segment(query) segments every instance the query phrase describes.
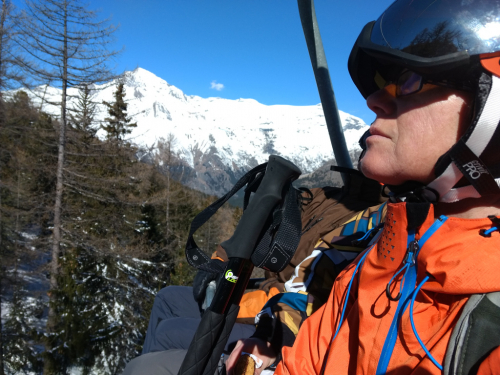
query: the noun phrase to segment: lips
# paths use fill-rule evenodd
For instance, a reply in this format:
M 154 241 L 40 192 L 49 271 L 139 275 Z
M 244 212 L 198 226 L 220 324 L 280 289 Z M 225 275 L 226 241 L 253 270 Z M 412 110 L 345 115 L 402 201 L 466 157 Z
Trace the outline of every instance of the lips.
M 380 136 L 386 138 L 390 138 L 389 136 L 379 129 L 376 126 L 372 125 L 369 130 L 371 136 Z

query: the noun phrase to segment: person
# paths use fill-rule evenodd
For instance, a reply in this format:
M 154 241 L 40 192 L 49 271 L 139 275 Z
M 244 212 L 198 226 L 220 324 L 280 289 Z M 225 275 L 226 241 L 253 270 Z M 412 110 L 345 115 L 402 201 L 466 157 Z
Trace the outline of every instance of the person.
M 366 25 L 354 45 L 348 64 L 351 77 L 376 117 L 366 141 L 366 151 L 358 166 L 364 175 L 385 184 L 391 192 L 383 228 L 370 246 L 339 274 L 335 281 L 327 302 L 308 318 L 298 322 L 300 329 L 292 347 L 284 345 L 279 354 L 269 340 L 253 337 L 239 342 L 226 363 L 228 374 L 233 374 L 235 365 L 243 351 L 254 355 L 265 363 L 255 373 L 274 363 L 280 353 L 282 357 L 274 374 L 442 374 L 500 374 L 500 339 L 498 319 L 488 319 L 489 314 L 498 313 L 500 284 L 500 154 L 497 149 L 500 141 L 500 0 L 396 0 L 377 20 Z M 484 331 L 472 341 L 469 334 L 479 329 Z M 487 309 L 477 310 L 479 300 L 489 304 Z
M 320 276 L 310 285 L 305 286 L 303 276 L 309 272 L 313 259 L 324 253 L 325 239 L 329 243 L 336 237 L 358 239 L 383 219 L 377 212 L 386 198 L 381 195 L 382 191 L 381 186 L 378 182 L 368 179 L 353 169 L 349 174 L 349 184 L 341 188 L 331 187 L 315 188 L 308 194 L 304 194 L 304 198 L 312 197 L 304 201 L 301 211 L 302 233 L 296 252 L 285 269 L 277 273 L 266 271 L 265 281 L 261 283 L 258 290 L 245 294 L 240 304 L 240 313 L 225 348 L 229 353 L 238 339 L 247 338 L 255 334 L 254 318 L 266 303 L 281 292 L 285 291 L 285 283 L 293 282 L 292 290 L 305 292 L 311 286 L 314 294 L 326 301 L 331 285 L 322 281 Z M 215 279 L 218 275 L 199 270 L 195 278 L 193 287 L 179 286 L 169 286 L 159 291 L 155 298 L 141 355 L 128 363 L 123 374 L 128 375 L 147 373 L 152 374 L 176 374 L 181 364 L 201 319 L 200 308 L 205 297 L 205 289 L 209 282 Z M 347 253 L 337 253 L 337 273 L 364 248 L 358 246 L 353 248 Z M 223 247 L 219 246 L 212 256 L 212 262 L 222 263 L 228 259 Z M 262 324 L 259 333 L 266 328 Z

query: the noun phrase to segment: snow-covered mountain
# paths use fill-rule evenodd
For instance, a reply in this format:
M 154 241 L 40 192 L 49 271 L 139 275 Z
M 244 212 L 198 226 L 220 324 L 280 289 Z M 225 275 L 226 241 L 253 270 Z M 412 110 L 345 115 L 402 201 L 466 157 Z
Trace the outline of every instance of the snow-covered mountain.
M 184 94 L 181 90 L 146 70 L 138 68 L 125 74 L 126 100 L 128 104 L 128 113 L 138 125 L 130 136 L 134 143 L 147 147 L 154 146 L 160 138 L 166 138 L 171 132 L 175 137 L 175 149 L 185 168 L 189 169 L 190 173 L 184 174 L 187 184 L 204 192 L 220 195 L 232 186 L 242 173 L 258 164 L 266 161 L 270 154 L 278 154 L 294 162 L 305 174 L 314 171 L 334 157 L 321 105 L 307 106 L 274 105 L 268 106 L 251 99 L 230 100 L 216 97 L 206 98 Z M 359 118 L 340 112 L 347 144 L 350 150 L 359 149 L 358 140 L 367 128 L 366 124 Z M 60 109 L 47 103 L 52 100 L 57 101 L 60 97 L 60 90 L 50 87 L 45 92 L 44 110 L 57 116 Z M 95 102 L 100 103 L 104 100 L 112 103 L 116 84 L 96 88 Z M 98 119 L 103 120 L 107 115 L 105 107 L 100 105 Z M 70 89 L 69 94 L 76 96 L 76 89 Z

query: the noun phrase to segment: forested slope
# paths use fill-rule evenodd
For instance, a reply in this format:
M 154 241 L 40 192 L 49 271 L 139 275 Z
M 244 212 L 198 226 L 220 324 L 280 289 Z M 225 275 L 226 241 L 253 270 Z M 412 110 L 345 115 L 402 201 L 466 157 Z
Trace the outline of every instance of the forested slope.
M 53 228 L 59 124 L 56 119 L 34 107 L 26 93 L 19 91 L 12 97 L 4 97 L 1 102 L 0 141 L 0 268 L 3 323 L 1 341 L 5 373 L 41 372 L 47 362 L 51 363 L 53 373 L 68 373 L 71 368 L 80 368 L 85 373 L 118 374 L 128 360 L 139 353 L 155 292 L 168 284 L 189 285 L 195 273 L 185 262 L 184 245 L 191 221 L 197 213 L 216 199 L 180 185 L 169 174 L 169 148 L 164 148 L 147 164 L 138 161 L 138 149 L 124 138 L 132 124 L 126 115 L 126 106 L 119 109 L 120 87 L 116 88 L 115 103 L 108 103 L 109 116 L 106 120 L 106 140 L 95 137 L 97 129 L 92 119 L 92 101 L 85 89 L 81 90 L 78 106 L 73 109 L 68 123 L 66 136 L 61 223 L 62 234 L 57 273 L 58 287 L 49 291 Z M 218 243 L 231 235 L 240 212 L 228 206 L 220 210 L 214 218 L 197 232 L 196 241 L 208 252 L 213 251 Z M 57 318 L 53 333 L 47 334 L 45 330 L 49 298 Z M 53 348 L 48 352 L 43 350 L 47 346 Z

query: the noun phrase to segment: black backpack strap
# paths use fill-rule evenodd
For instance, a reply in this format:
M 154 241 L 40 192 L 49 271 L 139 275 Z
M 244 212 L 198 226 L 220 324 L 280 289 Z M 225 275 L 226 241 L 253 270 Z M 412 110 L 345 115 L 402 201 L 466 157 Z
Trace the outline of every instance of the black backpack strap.
M 500 345 L 500 292 L 494 292 L 486 294 L 474 294 L 469 298 L 451 335 L 447 350 L 445 357 L 443 370 L 445 375 L 463 375 L 476 374 L 480 365 L 493 350 Z
M 216 213 L 218 209 L 232 197 L 235 193 L 248 184 L 252 184 L 252 186 L 245 191 L 245 202 L 247 203 L 247 190 L 249 196 L 252 191 L 255 191 L 262 178 L 258 175 L 263 175 L 267 167 L 267 163 L 263 163 L 254 168 L 244 175 L 233 187 L 230 191 L 206 208 L 195 217 L 191 223 L 190 229 L 185 250 L 187 261 L 192 266 L 198 268 L 210 261 L 210 257 L 201 250 L 196 243 L 193 237 L 194 233 Z M 256 185 L 255 181 L 259 181 Z M 246 203 L 243 207 L 246 208 Z

